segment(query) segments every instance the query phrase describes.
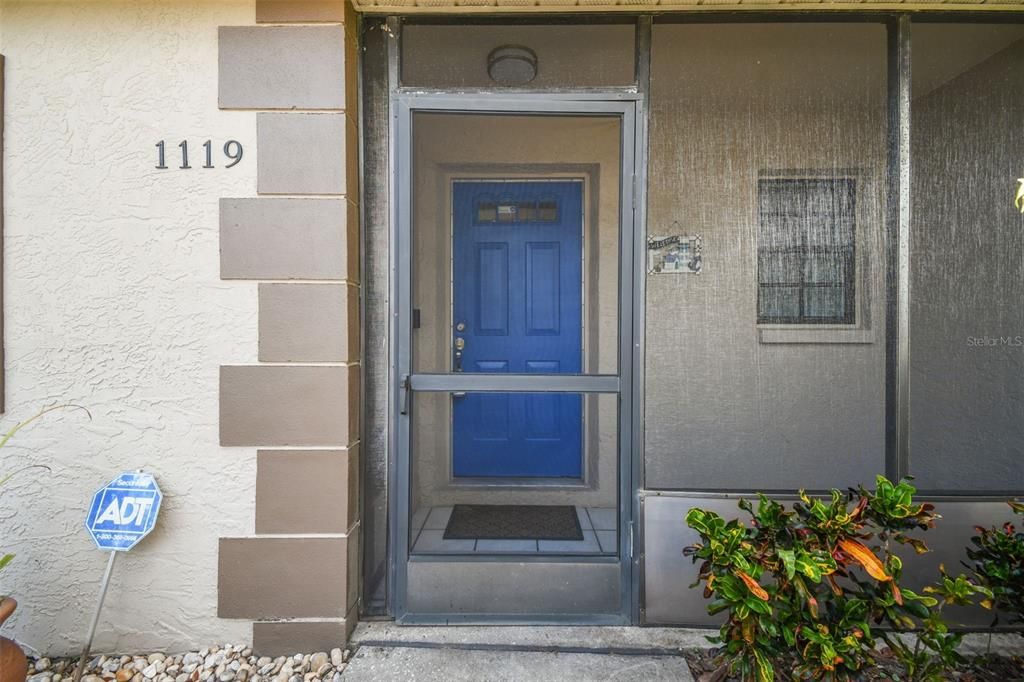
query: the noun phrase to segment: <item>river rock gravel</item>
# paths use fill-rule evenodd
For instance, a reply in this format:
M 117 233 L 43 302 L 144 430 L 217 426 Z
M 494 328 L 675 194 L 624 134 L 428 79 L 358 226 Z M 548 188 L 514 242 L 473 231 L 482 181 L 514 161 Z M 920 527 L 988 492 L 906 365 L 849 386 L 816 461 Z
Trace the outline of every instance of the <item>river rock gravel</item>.
M 347 665 L 351 653 L 349 649 L 335 648 L 329 652 L 301 653 L 273 658 L 256 656 L 246 645 L 225 645 L 174 655 L 157 652 L 146 655 L 97 655 L 92 657 L 81 679 L 85 682 L 340 682 L 342 672 Z M 70 682 L 78 662 L 77 658 L 41 658 L 30 658 L 28 682 Z

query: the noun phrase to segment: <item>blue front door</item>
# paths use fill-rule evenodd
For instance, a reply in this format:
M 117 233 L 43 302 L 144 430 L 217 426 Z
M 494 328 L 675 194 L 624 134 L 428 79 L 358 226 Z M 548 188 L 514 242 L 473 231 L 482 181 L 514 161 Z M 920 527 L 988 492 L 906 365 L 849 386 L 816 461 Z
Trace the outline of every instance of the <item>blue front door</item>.
M 453 305 L 453 365 L 456 371 L 555 374 L 581 372 L 582 280 L 582 184 L 576 181 L 546 181 L 542 182 L 456 182 L 454 186 Z M 456 477 L 582 477 L 582 400 L 574 394 L 479 393 L 453 396 L 453 472 Z

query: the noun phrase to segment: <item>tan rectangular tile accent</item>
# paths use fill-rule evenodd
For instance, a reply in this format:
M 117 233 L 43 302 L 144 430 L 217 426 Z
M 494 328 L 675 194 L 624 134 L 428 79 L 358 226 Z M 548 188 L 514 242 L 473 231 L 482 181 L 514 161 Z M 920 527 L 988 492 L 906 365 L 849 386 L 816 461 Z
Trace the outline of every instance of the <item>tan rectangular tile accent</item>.
M 354 400 L 358 403 L 358 372 L 354 367 L 331 366 L 221 366 L 220 371 L 220 442 L 222 446 L 346 446 L 357 438 L 357 405 L 349 404 Z
M 360 254 L 362 247 L 362 243 L 360 231 L 360 217 L 359 204 L 349 199 L 347 211 L 346 234 L 347 243 L 346 254 L 346 280 L 357 283 L 361 281 L 361 271 Z
M 357 119 L 358 115 L 358 84 L 359 48 L 360 43 L 357 28 L 358 24 L 355 13 L 350 11 L 350 23 L 346 23 L 345 27 L 346 91 L 346 113 L 350 116 Z
M 259 360 L 265 362 L 345 362 L 359 359 L 359 311 L 358 288 L 342 284 L 282 284 L 260 283 L 259 288 Z
M 349 619 L 356 620 L 351 612 L 357 603 L 360 592 L 361 573 L 360 548 L 361 525 L 355 525 L 348 535 L 348 559 L 346 575 L 347 583 L 347 604 L 350 614 Z
M 344 621 L 345 629 L 345 637 L 346 641 L 350 641 L 354 630 L 359 621 L 359 611 L 358 600 L 356 600 L 357 603 L 351 607 Z
M 255 529 L 257 534 L 296 534 L 347 533 L 357 519 L 359 486 L 358 451 L 355 447 L 349 450 L 260 450 L 257 454 Z
M 352 152 L 347 158 L 346 179 L 346 193 L 347 197 L 354 201 L 358 199 L 359 195 L 359 180 L 358 135 L 358 124 L 356 118 L 346 112 L 346 148 Z
M 261 194 L 294 194 L 341 195 L 347 192 L 348 153 L 357 154 L 357 148 L 347 145 L 346 115 L 342 113 L 264 113 L 257 114 L 257 191 Z
M 350 435 L 349 443 L 355 443 L 359 438 L 360 431 L 361 399 L 362 394 L 361 373 L 361 367 L 358 365 L 352 365 L 348 367 L 349 371 L 348 382 L 348 420 Z
M 347 621 L 253 622 L 253 650 L 256 655 L 274 657 L 291 655 L 301 652 L 328 652 L 334 648 L 344 648 L 353 627 Z
M 219 106 L 224 109 L 344 109 L 346 101 L 345 31 L 342 25 L 316 26 L 219 26 Z
M 301 23 L 334 22 L 340 23 L 345 21 L 345 0 L 256 0 L 255 7 L 255 17 L 257 23 Z
M 220 225 L 221 277 L 225 279 L 271 279 L 354 280 L 358 278 L 358 213 L 345 199 L 226 198 L 220 200 Z
M 282 538 L 260 537 L 256 538 L 221 538 L 219 544 L 218 573 L 218 616 L 222 618 L 238 618 L 260 620 L 287 618 L 344 618 L 350 604 L 348 570 L 349 538 Z

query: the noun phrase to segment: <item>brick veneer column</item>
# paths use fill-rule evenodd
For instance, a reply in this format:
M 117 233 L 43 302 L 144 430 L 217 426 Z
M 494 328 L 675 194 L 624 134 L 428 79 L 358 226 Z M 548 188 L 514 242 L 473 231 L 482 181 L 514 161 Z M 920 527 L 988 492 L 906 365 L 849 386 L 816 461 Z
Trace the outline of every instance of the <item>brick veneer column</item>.
M 219 104 L 222 109 L 254 110 L 257 121 L 257 185 L 254 196 L 220 200 L 221 278 L 252 281 L 258 289 L 258 355 L 251 364 L 220 367 L 220 439 L 223 446 L 258 447 L 253 535 L 221 539 L 218 570 L 219 616 L 252 620 L 254 650 L 264 655 L 329 649 L 344 644 L 357 617 L 359 529 L 358 421 L 360 396 L 359 271 L 355 21 L 350 7 L 340 0 L 256 0 L 255 25 L 223 27 L 219 29 Z

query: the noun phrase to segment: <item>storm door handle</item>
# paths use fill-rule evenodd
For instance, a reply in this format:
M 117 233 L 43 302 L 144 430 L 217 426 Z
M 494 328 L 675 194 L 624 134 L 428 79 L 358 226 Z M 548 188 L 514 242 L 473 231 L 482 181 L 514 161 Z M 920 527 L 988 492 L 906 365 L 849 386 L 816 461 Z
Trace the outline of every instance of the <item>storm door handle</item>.
M 453 353 L 454 363 L 454 372 L 463 373 L 463 356 L 466 343 L 465 337 L 460 336 L 456 336 L 453 343 L 454 349 Z M 456 326 L 456 331 L 461 334 L 465 329 L 465 322 L 459 322 Z M 465 392 L 455 392 L 451 395 L 456 399 L 465 397 Z
M 400 415 L 408 415 L 409 413 L 411 398 L 411 381 L 409 375 L 404 375 L 401 384 L 403 392 L 402 407 L 400 411 Z

